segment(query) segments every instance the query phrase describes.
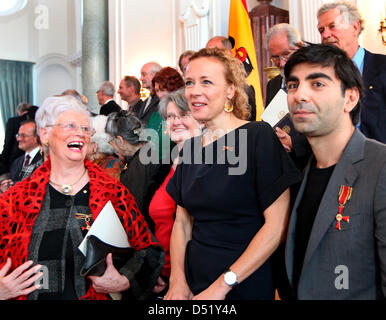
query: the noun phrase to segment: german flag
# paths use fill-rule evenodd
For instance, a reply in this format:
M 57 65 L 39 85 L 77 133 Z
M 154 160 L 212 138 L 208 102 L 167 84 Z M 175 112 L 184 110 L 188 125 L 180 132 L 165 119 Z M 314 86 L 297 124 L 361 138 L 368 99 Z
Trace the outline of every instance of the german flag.
M 246 0 L 231 0 L 230 8 L 228 36 L 234 46 L 232 51 L 234 56 L 236 56 L 243 64 L 247 74 L 247 82 L 250 87 L 249 89 L 254 93 L 256 108 L 256 120 L 261 120 L 261 115 L 264 110 L 263 100 L 262 97 L 256 56 L 252 32 Z

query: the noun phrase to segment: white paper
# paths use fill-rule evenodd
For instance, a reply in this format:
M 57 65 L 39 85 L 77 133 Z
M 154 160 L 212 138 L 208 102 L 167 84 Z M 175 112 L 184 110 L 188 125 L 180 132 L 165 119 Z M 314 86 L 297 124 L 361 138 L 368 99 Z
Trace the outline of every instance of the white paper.
M 110 245 L 118 247 L 125 248 L 130 247 L 125 229 L 124 229 L 112 204 L 109 200 L 93 223 L 90 229 L 78 248 L 86 257 L 87 249 L 87 236 L 94 235 L 104 242 Z
M 262 114 L 261 117 L 264 121 L 268 123 L 273 127 L 288 113 L 287 93 L 282 89 L 280 89 Z

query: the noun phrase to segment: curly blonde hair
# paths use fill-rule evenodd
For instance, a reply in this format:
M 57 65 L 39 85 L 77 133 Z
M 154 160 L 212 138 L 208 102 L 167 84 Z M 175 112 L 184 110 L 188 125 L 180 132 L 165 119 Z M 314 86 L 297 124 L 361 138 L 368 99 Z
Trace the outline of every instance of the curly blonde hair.
M 237 118 L 245 120 L 249 118 L 251 112 L 250 107 L 248 103 L 248 98 L 246 93 L 246 89 L 248 85 L 246 81 L 246 73 L 244 67 L 238 59 L 233 57 L 229 54 L 229 50 L 216 48 L 204 48 L 195 53 L 191 58 L 189 62 L 192 62 L 193 60 L 205 57 L 206 58 L 212 58 L 218 61 L 223 65 L 224 69 L 224 76 L 227 83 L 235 86 L 235 93 L 233 97 L 230 101 L 233 107 L 233 113 Z

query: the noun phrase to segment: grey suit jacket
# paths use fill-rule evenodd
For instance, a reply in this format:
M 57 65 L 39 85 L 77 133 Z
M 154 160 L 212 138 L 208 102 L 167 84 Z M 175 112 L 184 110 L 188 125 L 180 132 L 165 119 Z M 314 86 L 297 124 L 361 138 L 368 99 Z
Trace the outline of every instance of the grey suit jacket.
M 343 299 L 376 299 L 386 296 L 386 145 L 365 138 L 357 129 L 345 149 L 333 172 L 326 189 L 317 212 L 307 247 L 296 294 L 298 299 L 338 300 Z M 294 244 L 297 215 L 297 209 L 304 192 L 310 166 L 306 168 L 305 176 L 299 191 L 290 220 L 286 245 L 286 267 L 289 280 L 293 287 Z M 342 214 L 349 217 L 349 223 L 341 221 L 341 231 L 336 228 L 338 208 L 338 200 L 339 190 L 341 185 L 353 187 L 351 198 L 346 204 Z

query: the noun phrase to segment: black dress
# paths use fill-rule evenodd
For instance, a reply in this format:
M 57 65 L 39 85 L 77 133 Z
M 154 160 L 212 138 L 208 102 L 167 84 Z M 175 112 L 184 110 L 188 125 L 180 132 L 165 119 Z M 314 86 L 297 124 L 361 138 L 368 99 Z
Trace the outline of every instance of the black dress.
M 214 142 L 202 148 L 202 137 L 196 137 L 186 142 L 180 155 L 181 161 L 167 187 L 168 192 L 177 204 L 185 208 L 193 218 L 192 238 L 187 245 L 185 259 L 185 276 L 191 290 L 195 295 L 207 288 L 229 267 L 236 261 L 265 222 L 263 212 L 291 185 L 300 181 L 300 174 L 285 151 L 273 130 L 266 122 L 250 122 L 223 136 Z M 274 290 L 272 282 L 272 270 L 271 261 L 269 258 L 260 268 L 227 294 L 227 299 L 274 299 Z

